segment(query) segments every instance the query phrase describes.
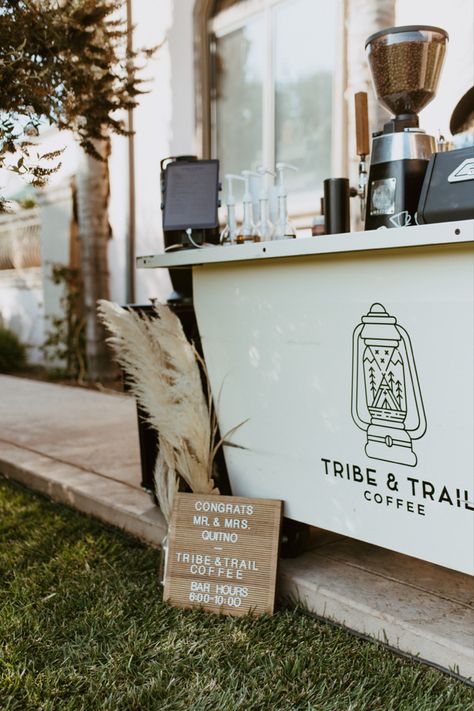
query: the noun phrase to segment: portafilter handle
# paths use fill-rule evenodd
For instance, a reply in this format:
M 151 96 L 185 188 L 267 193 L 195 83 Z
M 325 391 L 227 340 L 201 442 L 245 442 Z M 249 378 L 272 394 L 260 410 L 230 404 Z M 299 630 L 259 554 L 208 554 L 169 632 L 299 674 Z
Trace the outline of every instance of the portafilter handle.
M 356 139 L 356 151 L 360 158 L 358 174 L 359 175 L 358 188 L 358 193 L 360 200 L 361 220 L 364 221 L 365 212 L 367 173 L 366 156 L 370 153 L 369 139 L 368 102 L 368 97 L 366 92 L 357 92 L 354 97 L 355 103 Z

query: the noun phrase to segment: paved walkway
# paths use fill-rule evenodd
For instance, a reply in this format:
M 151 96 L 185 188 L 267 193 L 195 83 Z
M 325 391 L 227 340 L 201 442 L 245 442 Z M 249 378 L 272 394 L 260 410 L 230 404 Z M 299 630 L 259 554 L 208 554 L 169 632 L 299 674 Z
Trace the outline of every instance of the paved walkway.
M 4 376 L 0 376 L 0 473 L 127 531 L 154 545 L 159 544 L 166 530 L 161 513 L 140 486 L 140 467 L 135 405 L 131 397 Z M 303 600 L 314 613 L 359 633 L 376 639 L 403 653 L 409 654 L 474 681 L 474 589 L 471 577 L 347 538 L 321 531 L 315 534 L 314 548 L 308 553 L 293 560 L 281 561 L 278 592 Z
M 165 523 L 161 514 L 148 495 L 140 487 L 141 476 L 135 402 L 130 396 L 109 392 L 105 393 L 78 387 L 71 387 L 0 375 L 0 473 L 13 478 L 54 498 L 126 530 L 152 544 L 159 545 L 165 532 Z

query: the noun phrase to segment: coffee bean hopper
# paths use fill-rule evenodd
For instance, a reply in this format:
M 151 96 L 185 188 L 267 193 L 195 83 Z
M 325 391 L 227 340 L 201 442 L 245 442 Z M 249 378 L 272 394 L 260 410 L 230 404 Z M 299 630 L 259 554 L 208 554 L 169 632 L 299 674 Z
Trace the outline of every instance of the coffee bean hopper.
M 429 159 L 436 149 L 436 140 L 419 128 L 418 114 L 435 96 L 444 59 L 448 35 L 443 29 L 427 26 L 404 26 L 390 28 L 371 35 L 366 42 L 366 48 L 376 94 L 379 101 L 395 115 L 385 124 L 383 130 L 373 135 L 370 165 L 367 187 L 365 229 L 390 228 L 416 224 L 416 213 L 422 185 Z M 363 149 L 358 149 L 359 155 L 368 152 L 368 146 Z

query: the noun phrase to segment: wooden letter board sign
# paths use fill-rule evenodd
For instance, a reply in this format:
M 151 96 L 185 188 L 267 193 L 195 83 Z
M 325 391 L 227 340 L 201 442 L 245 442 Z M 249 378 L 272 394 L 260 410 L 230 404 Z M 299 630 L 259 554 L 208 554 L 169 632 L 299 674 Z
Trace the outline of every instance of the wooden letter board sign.
M 237 616 L 241 616 L 251 611 L 257 614 L 272 613 L 274 609 L 276 578 L 282 510 L 282 502 L 276 500 L 177 493 L 170 525 L 167 562 L 164 586 L 164 600 L 178 606 L 203 608 L 209 611 Z

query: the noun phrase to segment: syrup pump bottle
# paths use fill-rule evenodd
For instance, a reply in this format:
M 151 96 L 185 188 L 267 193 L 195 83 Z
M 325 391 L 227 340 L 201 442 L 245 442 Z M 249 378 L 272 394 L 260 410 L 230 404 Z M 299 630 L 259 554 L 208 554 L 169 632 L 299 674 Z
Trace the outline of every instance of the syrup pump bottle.
M 227 245 L 234 243 L 236 241 L 237 233 L 237 226 L 235 214 L 235 200 L 232 188 L 232 180 L 238 180 L 242 181 L 246 180 L 242 176 L 231 174 L 226 174 L 225 178 L 228 184 L 227 191 L 227 198 L 226 202 L 227 210 L 227 223 L 220 235 L 220 244 Z
M 299 169 L 294 166 L 283 162 L 276 163 L 277 179 L 277 196 L 278 204 L 277 209 L 278 211 L 273 240 L 277 240 L 291 238 L 296 238 L 296 230 L 288 217 L 287 204 L 287 196 L 284 184 L 284 170 L 288 169 L 296 171 Z
M 243 221 L 235 239 L 237 244 L 243 244 L 246 242 L 260 242 L 261 238 L 257 233 L 256 227 L 253 221 L 252 210 L 252 205 L 253 201 L 250 189 L 250 177 L 255 176 L 259 177 L 259 174 L 253 171 L 247 170 L 243 170 L 242 175 L 245 182 L 245 190 L 243 198 Z
M 259 198 L 259 219 L 256 225 L 257 233 L 263 242 L 272 239 L 274 228 L 269 216 L 269 208 L 268 191 L 266 185 L 266 175 L 270 175 L 275 176 L 275 173 L 261 166 L 257 168 L 257 172 L 261 179 L 261 192 Z

